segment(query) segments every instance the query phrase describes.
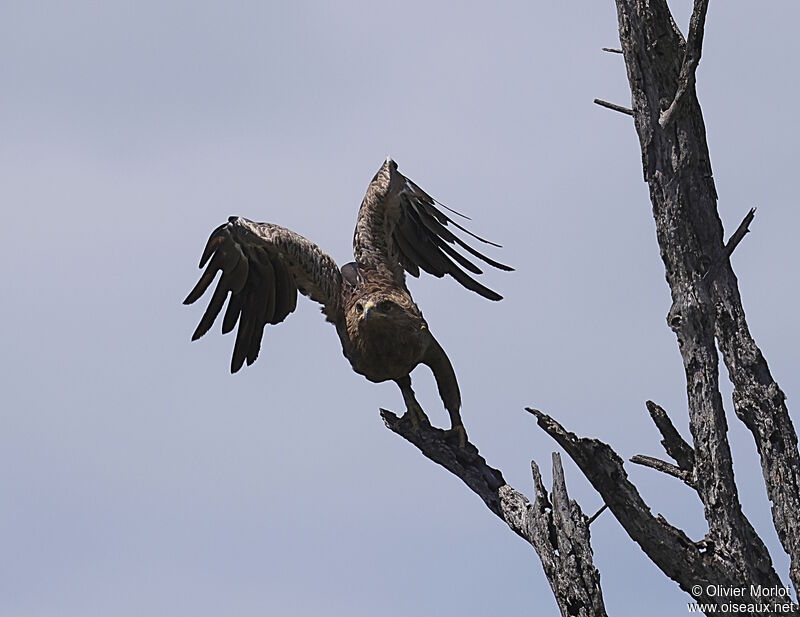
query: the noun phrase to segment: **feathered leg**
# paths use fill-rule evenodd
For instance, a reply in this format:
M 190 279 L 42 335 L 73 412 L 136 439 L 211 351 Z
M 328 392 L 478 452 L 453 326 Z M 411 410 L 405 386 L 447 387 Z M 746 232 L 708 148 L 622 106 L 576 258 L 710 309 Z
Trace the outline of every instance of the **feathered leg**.
M 446 354 L 435 338 L 431 335 L 429 344 L 422 362 L 431 368 L 436 381 L 439 393 L 451 419 L 451 425 L 450 432 L 457 436 L 459 447 L 464 448 L 467 442 L 467 434 L 460 415 L 461 397 L 454 370 Z
M 411 386 L 411 379 L 408 375 L 395 381 L 400 388 L 403 396 L 407 411 L 414 429 L 416 431 L 421 423 L 425 423 L 429 424 L 428 418 L 417 401 L 413 390 Z

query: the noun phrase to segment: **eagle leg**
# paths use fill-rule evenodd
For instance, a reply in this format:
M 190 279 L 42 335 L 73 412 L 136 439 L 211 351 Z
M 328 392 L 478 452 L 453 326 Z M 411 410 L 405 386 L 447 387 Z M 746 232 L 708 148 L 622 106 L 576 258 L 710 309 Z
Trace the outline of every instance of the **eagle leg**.
M 461 397 L 455 373 L 451 364 L 446 354 L 435 338 L 431 335 L 422 363 L 430 367 L 434 375 L 440 395 L 451 419 L 451 427 L 446 433 L 448 438 L 455 437 L 459 448 L 463 450 L 467 447 L 468 440 L 466 431 L 460 415 Z
M 408 416 L 414 430 L 418 431 L 420 424 L 431 424 L 425 413 L 416 399 L 414 392 L 411 386 L 411 381 L 410 376 L 407 376 L 394 380 L 400 388 L 407 410 L 403 417 Z
M 406 376 L 395 381 L 401 389 L 407 410 L 403 417 L 408 417 L 414 431 L 418 431 L 420 425 L 425 425 L 430 426 L 430 421 L 422 408 L 416 399 L 411 384 L 410 376 Z M 457 410 L 448 410 L 451 418 L 451 428 L 445 431 L 445 436 L 448 441 L 456 441 L 458 448 L 463 450 L 467 448 L 468 440 L 466 431 L 460 416 Z

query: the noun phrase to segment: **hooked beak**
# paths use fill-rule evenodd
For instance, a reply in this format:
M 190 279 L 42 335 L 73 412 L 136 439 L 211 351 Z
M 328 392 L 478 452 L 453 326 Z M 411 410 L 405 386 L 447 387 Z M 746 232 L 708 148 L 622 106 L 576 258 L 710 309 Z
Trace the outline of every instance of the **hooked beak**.
M 369 301 L 364 305 L 363 318 L 366 320 L 370 318 L 370 315 L 378 311 L 375 311 L 376 307 L 376 304 L 370 301 Z

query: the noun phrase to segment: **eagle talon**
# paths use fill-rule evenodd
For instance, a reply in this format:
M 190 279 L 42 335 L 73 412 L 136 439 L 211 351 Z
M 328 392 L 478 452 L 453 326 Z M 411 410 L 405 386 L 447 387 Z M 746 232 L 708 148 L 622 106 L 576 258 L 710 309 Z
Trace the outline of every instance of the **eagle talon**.
M 409 408 L 403 416 L 403 418 L 408 417 L 411 424 L 412 430 L 418 433 L 420 424 L 418 414 L 417 414 Z
M 408 407 L 403 417 L 408 417 L 412 427 L 415 432 L 419 432 L 420 426 L 429 422 L 427 417 L 424 412 L 418 404 L 410 404 Z
M 467 450 L 468 438 L 464 425 L 462 424 L 452 426 L 449 430 L 445 431 L 445 436 L 446 440 L 451 441 L 456 440 L 457 446 L 460 450 Z

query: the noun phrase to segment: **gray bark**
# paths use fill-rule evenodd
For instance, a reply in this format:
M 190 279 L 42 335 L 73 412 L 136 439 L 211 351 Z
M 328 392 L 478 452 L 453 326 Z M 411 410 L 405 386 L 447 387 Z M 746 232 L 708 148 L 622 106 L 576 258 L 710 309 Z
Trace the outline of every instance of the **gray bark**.
M 749 593 L 751 584 L 773 587 L 782 585 L 764 549 L 766 562 L 745 560 L 751 554 L 743 555 L 741 548 L 711 534 L 696 543 L 681 530 L 673 526 L 661 515 L 654 516 L 634 485 L 629 481 L 621 458 L 611 447 L 599 440 L 579 437 L 568 431 L 551 417 L 537 410 L 529 409 L 537 418 L 539 426 L 549 434 L 569 455 L 602 497 L 612 513 L 628 534 L 666 575 L 700 602 L 721 603 L 729 602 L 730 598 L 706 595 L 705 590 L 710 586 L 726 588 L 744 588 Z M 736 600 L 745 603 L 761 603 L 761 598 L 746 594 Z M 753 551 L 763 544 L 753 531 Z M 694 586 L 700 586 L 704 591 L 700 595 L 692 592 Z M 753 530 L 740 511 L 745 529 Z M 750 569 L 744 571 L 740 564 L 744 560 Z M 724 510 L 728 504 L 720 503 L 717 507 Z
M 545 573 L 563 617 L 606 617 L 600 584 L 600 576 L 593 563 L 588 520 L 576 502 L 569 499 L 559 454 L 553 454 L 553 482 L 552 501 L 548 496 L 537 465 L 532 461 L 535 500 L 532 505 L 527 497 L 506 483 L 500 471 L 488 465 L 475 446 L 468 441 L 462 449 L 450 439 L 445 431 L 433 427 L 424 419 L 412 421 L 410 413 L 400 418 L 388 410 L 381 410 L 381 414 L 388 428 L 415 445 L 427 458 L 444 467 L 459 478 L 482 499 L 489 509 L 535 549 L 541 560 Z

